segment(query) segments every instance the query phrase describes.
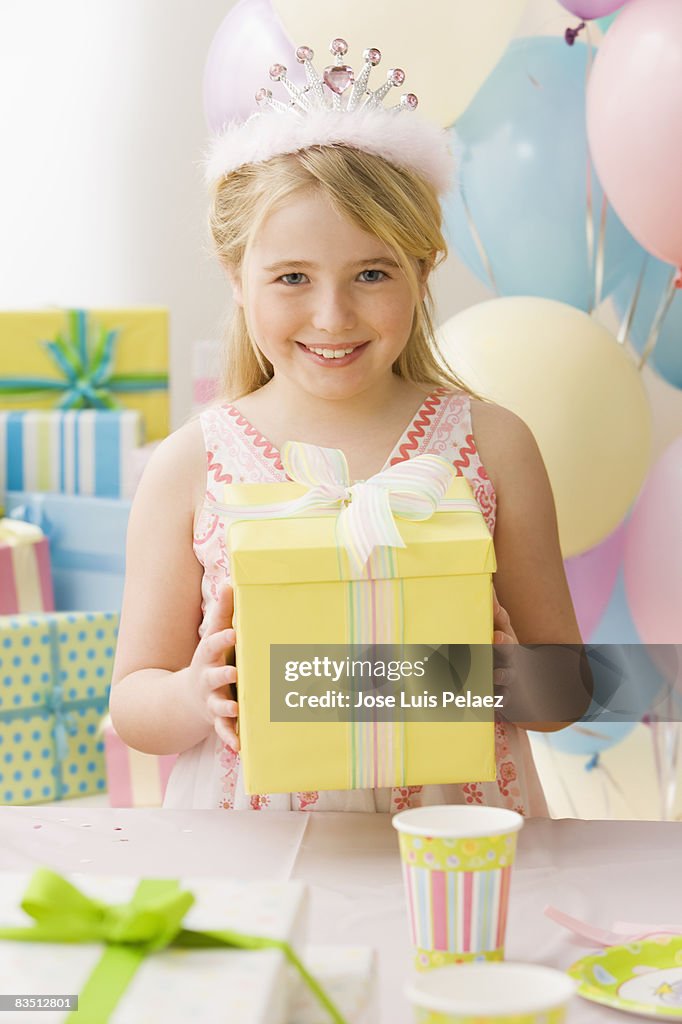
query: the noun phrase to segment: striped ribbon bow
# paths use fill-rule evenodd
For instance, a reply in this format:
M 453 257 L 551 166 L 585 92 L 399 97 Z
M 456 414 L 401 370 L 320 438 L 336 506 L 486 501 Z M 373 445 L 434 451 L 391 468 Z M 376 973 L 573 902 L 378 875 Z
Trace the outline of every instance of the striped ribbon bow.
M 309 488 L 301 498 L 275 504 L 256 506 L 220 506 L 220 511 L 231 518 L 280 518 L 337 511 L 337 537 L 340 545 L 346 550 L 352 570 L 360 574 L 375 549 L 384 546 L 405 548 L 405 544 L 397 528 L 395 517 L 417 522 L 430 518 L 443 503 L 443 498 L 455 473 L 454 467 L 439 455 L 424 454 L 397 464 L 363 481 L 351 483 L 347 462 L 342 451 L 298 442 L 287 442 L 282 449 L 282 461 L 289 478 Z M 459 499 L 447 502 L 447 508 L 478 511 L 479 507 L 473 499 Z
M 87 314 L 82 310 L 71 310 L 67 315 L 69 331 L 66 335 L 58 334 L 54 339 L 41 342 L 62 375 L 60 379 L 37 377 L 0 377 L 0 396 L 16 396 L 22 398 L 43 392 L 61 392 L 57 406 L 61 409 L 117 409 L 121 406 L 115 396 L 116 392 L 141 392 L 167 389 L 168 376 L 164 373 L 113 374 L 113 365 L 119 334 L 118 330 L 106 330 L 101 327 L 92 332 L 88 331 Z

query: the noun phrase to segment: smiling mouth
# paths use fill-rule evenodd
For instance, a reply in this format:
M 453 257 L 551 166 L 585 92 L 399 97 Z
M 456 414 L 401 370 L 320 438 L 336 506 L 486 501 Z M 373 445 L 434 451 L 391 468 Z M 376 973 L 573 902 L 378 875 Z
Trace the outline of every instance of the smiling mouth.
M 365 342 L 357 345 L 342 347 L 313 347 L 297 342 L 300 347 L 306 351 L 320 358 L 329 362 L 337 362 L 345 359 L 361 349 L 365 348 L 370 342 Z

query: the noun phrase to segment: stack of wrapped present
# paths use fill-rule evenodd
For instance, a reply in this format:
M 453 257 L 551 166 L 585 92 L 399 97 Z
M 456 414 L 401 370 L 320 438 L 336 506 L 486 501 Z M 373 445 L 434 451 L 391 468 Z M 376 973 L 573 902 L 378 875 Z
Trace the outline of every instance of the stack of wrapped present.
M 126 531 L 130 502 L 147 444 L 165 437 L 169 430 L 167 312 L 161 308 L 124 310 L 51 310 L 0 313 L 0 505 L 5 510 L 0 530 L 0 803 L 32 803 L 106 790 L 104 747 L 99 725 L 106 710 L 123 586 Z
M 244 1024 L 375 1024 L 377 1015 L 374 956 L 369 948 L 306 946 L 306 889 L 299 883 L 239 882 L 222 878 L 145 879 L 76 875 L 68 879 L 42 867 L 31 876 L 4 874 L 0 880 L 0 987 L 7 992 L 31 993 L 35 1000 L 62 992 L 78 996 L 78 1006 L 62 1003 L 31 1012 L 31 1006 L 5 1009 L 8 1022 L 44 1019 L 44 1009 L 51 1008 L 51 1020 L 71 1023 L 80 1020 L 116 1024 L 141 1020 L 229 1022 Z

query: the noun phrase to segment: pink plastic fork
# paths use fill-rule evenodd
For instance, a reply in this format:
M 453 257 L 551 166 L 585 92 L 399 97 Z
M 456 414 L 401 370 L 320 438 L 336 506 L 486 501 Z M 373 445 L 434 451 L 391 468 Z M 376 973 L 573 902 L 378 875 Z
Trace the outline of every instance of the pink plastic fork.
M 599 928 L 573 917 L 553 906 L 547 905 L 544 909 L 544 914 L 552 920 L 582 938 L 597 945 L 607 946 L 616 945 L 638 941 L 654 935 L 667 934 L 682 934 L 682 925 L 632 923 L 619 921 L 615 922 L 611 930 Z

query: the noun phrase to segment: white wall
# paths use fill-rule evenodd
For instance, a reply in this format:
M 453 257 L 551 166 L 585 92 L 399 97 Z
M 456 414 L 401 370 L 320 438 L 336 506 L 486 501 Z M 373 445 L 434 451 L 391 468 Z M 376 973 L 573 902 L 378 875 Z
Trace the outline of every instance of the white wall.
M 20 308 L 50 304 L 95 306 L 161 304 L 171 308 L 171 360 L 173 423 L 178 426 L 190 408 L 189 347 L 192 339 L 217 335 L 230 299 L 222 277 L 208 253 L 204 193 L 198 166 L 206 136 L 201 94 L 203 66 L 210 41 L 234 0 L 0 0 L 0 308 Z M 438 273 L 435 290 L 441 320 L 488 296 L 486 289 L 453 257 Z M 656 421 L 656 451 L 682 432 L 682 394 L 645 371 Z M 554 0 L 530 0 L 521 27 L 521 33 L 559 33 L 571 20 Z

